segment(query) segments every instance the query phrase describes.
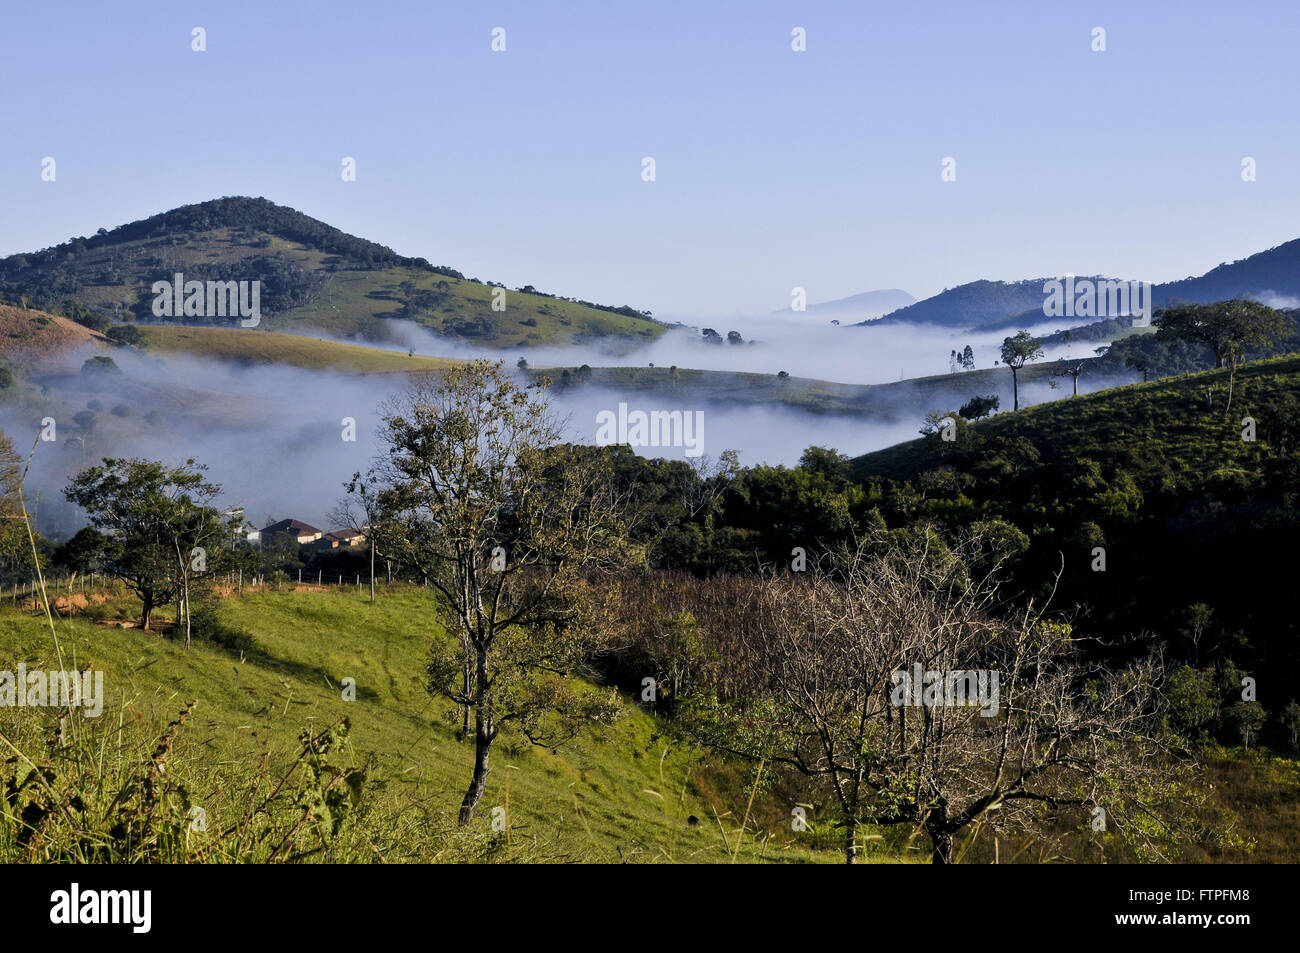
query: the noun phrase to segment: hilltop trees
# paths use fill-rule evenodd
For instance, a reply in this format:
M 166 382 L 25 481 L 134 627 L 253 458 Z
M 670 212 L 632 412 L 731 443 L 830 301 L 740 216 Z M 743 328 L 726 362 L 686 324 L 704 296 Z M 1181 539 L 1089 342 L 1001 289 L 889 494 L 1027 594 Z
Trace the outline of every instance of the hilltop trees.
M 1013 376 L 1013 410 L 1018 410 L 1018 371 L 1027 363 L 1043 356 L 1043 349 L 1040 341 L 1032 337 L 1027 330 L 1021 330 L 1015 336 L 1005 338 L 1001 348 L 1001 360 L 1011 369 Z
M 491 748 L 503 726 L 514 725 L 534 744 L 552 746 L 566 740 L 580 722 L 607 719 L 613 710 L 606 697 L 578 690 L 570 678 L 595 638 L 592 627 L 582 625 L 584 578 L 623 562 L 624 517 L 601 451 L 563 445 L 540 384 L 521 387 L 496 365 L 478 361 L 414 383 L 408 392 L 385 407 L 380 437 L 383 452 L 365 478 L 352 486 L 366 512 L 375 515 L 393 558 L 423 574 L 446 601 L 446 628 L 455 641 L 434 640 L 426 673 L 428 691 L 456 703 L 474 721 L 474 771 L 459 811 L 459 824 L 469 824 L 486 788 Z
M 1246 348 L 1265 347 L 1277 342 L 1287 330 L 1284 316 L 1273 309 L 1252 300 L 1238 298 L 1207 305 L 1184 305 L 1161 309 L 1152 322 L 1157 325 L 1156 339 L 1162 341 L 1177 340 L 1205 344 L 1213 350 L 1217 367 L 1228 366 L 1230 372 L 1227 408 L 1230 413 L 1236 371 L 1245 358 Z
M 1283 316 L 1272 308 L 1247 299 L 1235 299 L 1207 305 L 1185 305 L 1163 308 L 1155 316 L 1153 322 L 1157 328 L 1156 339 L 1160 341 L 1181 340 L 1208 345 L 1213 350 L 1217 367 L 1242 361 L 1246 347 L 1265 347 L 1281 337 L 1286 326 Z
M 960 416 L 968 420 L 977 420 L 990 415 L 999 409 L 1000 399 L 998 395 L 975 395 L 966 404 L 962 405 L 958 412 Z

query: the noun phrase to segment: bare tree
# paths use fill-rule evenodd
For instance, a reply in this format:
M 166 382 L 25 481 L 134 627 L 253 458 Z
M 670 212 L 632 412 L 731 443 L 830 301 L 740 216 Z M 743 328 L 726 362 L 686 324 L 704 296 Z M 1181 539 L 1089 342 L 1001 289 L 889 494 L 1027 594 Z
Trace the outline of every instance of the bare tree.
M 1058 363 L 1055 375 L 1060 377 L 1069 376 L 1073 378 L 1073 396 L 1078 397 L 1078 380 L 1086 366 L 1087 358 L 1062 358 Z
M 361 473 L 357 471 L 345 486 L 348 495 L 339 501 L 329 515 L 331 521 L 365 537 L 369 550 L 370 576 L 369 591 L 371 604 L 376 601 L 375 580 L 375 563 L 377 544 L 379 514 L 374 511 L 378 502 L 368 493 Z M 391 570 L 388 578 L 391 583 Z
M 677 494 L 688 516 L 693 519 L 701 512 L 710 512 L 718 498 L 733 484 L 740 469 L 738 452 L 734 450 L 724 450 L 716 461 L 707 454 L 688 459 L 687 466 L 677 472 L 676 484 Z
M 927 530 L 902 541 L 879 535 L 832 556 L 808 573 L 776 575 L 761 589 L 765 625 L 750 628 L 732 651 L 731 679 L 743 672 L 743 681 L 699 693 L 691 707 L 705 742 L 737 754 L 787 765 L 824 786 L 843 830 L 846 861 L 856 863 L 861 825 L 907 825 L 929 838 L 933 863 L 952 863 L 957 834 L 975 824 L 997 832 L 1025 833 L 1040 825 L 1044 807 L 1100 807 L 1113 817 L 1129 809 L 1142 823 L 1116 825 L 1137 838 L 1152 838 L 1146 812 L 1162 797 L 1158 765 L 1156 669 L 1149 661 L 1121 671 L 1106 671 L 1083 661 L 1068 626 L 1049 622 L 1031 606 L 1008 618 L 996 617 L 998 555 L 987 540 L 976 536 L 951 549 Z M 971 566 L 993 567 L 977 575 Z

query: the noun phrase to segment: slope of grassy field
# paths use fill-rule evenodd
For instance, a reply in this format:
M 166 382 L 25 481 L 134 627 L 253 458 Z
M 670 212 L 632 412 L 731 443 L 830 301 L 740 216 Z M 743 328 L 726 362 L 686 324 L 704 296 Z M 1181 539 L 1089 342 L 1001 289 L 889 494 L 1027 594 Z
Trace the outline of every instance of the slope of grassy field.
M 411 372 L 439 370 L 460 363 L 451 359 L 414 355 L 378 348 L 256 329 L 166 326 L 145 326 L 140 329 L 147 349 L 152 353 L 180 353 L 248 364 L 276 364 L 317 370 L 326 369 L 364 373 Z
M 98 625 L 85 615 L 56 622 L 65 666 L 103 671 L 109 701 L 98 727 L 153 737 L 191 700 L 199 702 L 172 745 L 168 769 L 188 786 L 192 803 L 205 808 L 208 831 L 219 831 L 240 817 L 261 764 L 269 764 L 272 778 L 289 762 L 304 725 L 320 729 L 346 716 L 351 721 L 352 766 L 375 756 L 363 802 L 369 813 L 352 836 L 340 840 L 323 858 L 369 861 L 728 862 L 749 790 L 735 792 L 740 811 L 698 795 L 699 756 L 670 739 L 656 720 L 625 699 L 621 717 L 611 726 L 592 728 L 555 753 L 503 734 L 494 750 L 488 788 L 471 829 L 457 830 L 456 812 L 472 767 L 472 745 L 456 742 L 454 711 L 422 690 L 421 673 L 430 639 L 439 637 L 431 595 L 417 587 L 394 585 L 373 604 L 352 586 L 314 591 L 261 591 L 220 600 L 222 620 L 251 632 L 258 646 L 242 658 L 202 642 L 189 649 L 156 633 Z M 20 661 L 31 671 L 60 667 L 45 617 L 7 605 L 0 609 L 0 669 L 14 671 Z M 54 713 L 0 707 L 0 736 L 35 756 L 42 732 L 58 726 Z M 821 852 L 755 839 L 752 820 L 739 848 L 740 861 L 795 862 L 838 860 L 835 851 Z M 109 620 L 130 617 L 139 605 L 122 600 L 95 605 L 90 614 Z M 340 684 L 355 678 L 356 701 L 343 701 Z
M 1092 455 L 1104 460 L 1122 454 L 1136 465 L 1173 466 L 1181 473 L 1196 475 L 1251 457 L 1258 445 L 1242 439 L 1240 418 L 1259 411 L 1262 402 L 1288 394 L 1300 394 L 1300 355 L 1294 354 L 1250 363 L 1237 371 L 1233 399 L 1233 421 L 1218 413 L 1209 413 L 1208 388 L 1214 388 L 1214 407 L 1226 409 L 1230 371 L 1222 369 L 1103 390 L 1082 396 L 1035 405 L 1013 413 L 1003 412 L 969 426 L 983 439 L 1022 438 L 1030 442 L 1042 458 Z M 853 461 L 853 473 L 858 480 L 873 476 L 907 479 L 942 463 L 943 447 L 922 438 L 863 455 Z
M 663 367 L 592 367 L 581 376 L 577 367 L 529 368 L 533 377 L 548 376 L 561 387 L 579 386 L 583 375 L 586 385 L 604 387 L 630 394 L 651 394 L 678 399 L 748 406 L 781 405 L 816 413 L 893 418 L 914 416 L 919 424 L 926 411 L 950 409 L 968 401 L 974 394 L 1005 393 L 1004 401 L 1010 404 L 1011 374 L 1004 368 L 991 368 L 877 384 L 847 384 L 815 379 L 759 373 L 689 369 Z M 1020 373 L 1021 387 L 1050 379 L 1057 367 L 1046 363 L 1026 366 Z
M 69 348 L 95 343 L 108 345 L 104 336 L 67 318 L 42 312 L 0 304 L 0 354 L 11 354 L 17 356 L 48 356 Z

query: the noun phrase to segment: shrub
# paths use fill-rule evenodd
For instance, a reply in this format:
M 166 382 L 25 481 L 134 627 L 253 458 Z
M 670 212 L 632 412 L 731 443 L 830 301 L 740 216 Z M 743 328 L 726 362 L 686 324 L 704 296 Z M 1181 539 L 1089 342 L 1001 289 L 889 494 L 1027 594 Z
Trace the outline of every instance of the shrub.
M 212 643 L 230 652 L 246 655 L 256 650 L 257 646 L 253 635 L 246 631 L 226 624 L 219 618 L 215 604 L 205 602 L 194 605 L 191 609 L 190 618 L 191 635 L 193 639 Z

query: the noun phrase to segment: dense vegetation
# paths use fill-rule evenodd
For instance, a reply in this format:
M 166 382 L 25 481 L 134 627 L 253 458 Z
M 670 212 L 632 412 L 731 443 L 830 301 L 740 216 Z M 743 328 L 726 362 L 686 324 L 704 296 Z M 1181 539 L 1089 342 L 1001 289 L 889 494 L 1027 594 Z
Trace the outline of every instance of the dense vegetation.
M 1002 536 L 1012 554 L 1010 582 L 1022 598 L 1054 595 L 1053 604 L 1104 644 L 1103 653 L 1119 659 L 1149 645 L 1163 645 L 1171 662 L 1198 668 L 1196 691 L 1211 696 L 1212 714 L 1195 730 L 1240 743 L 1243 713 L 1231 711 L 1243 676 L 1270 673 L 1267 737 L 1279 742 L 1289 737 L 1285 679 L 1300 672 L 1299 634 L 1289 599 L 1290 561 L 1283 557 L 1300 528 L 1295 508 L 1300 482 L 1300 357 L 1287 357 L 1249 365 L 1239 372 L 1231 417 L 1227 414 L 1227 369 L 1064 400 L 970 424 L 956 414 L 955 440 L 945 441 L 941 432 L 851 461 L 832 451 L 811 447 L 798 467 L 713 468 L 701 474 L 681 462 L 646 461 L 625 452 L 618 460 L 628 486 L 636 486 L 651 515 L 648 534 L 652 563 L 704 575 L 790 565 L 796 548 L 821 552 L 878 528 L 900 531 L 934 525 L 947 534 L 977 526 Z M 1105 551 L 1105 571 L 1095 569 L 1098 548 Z

